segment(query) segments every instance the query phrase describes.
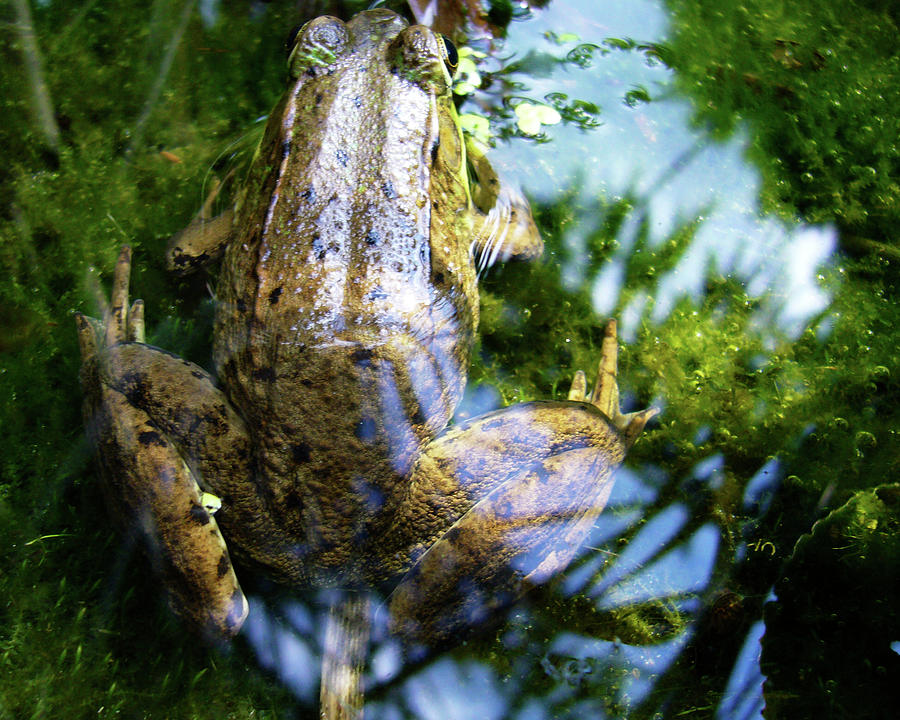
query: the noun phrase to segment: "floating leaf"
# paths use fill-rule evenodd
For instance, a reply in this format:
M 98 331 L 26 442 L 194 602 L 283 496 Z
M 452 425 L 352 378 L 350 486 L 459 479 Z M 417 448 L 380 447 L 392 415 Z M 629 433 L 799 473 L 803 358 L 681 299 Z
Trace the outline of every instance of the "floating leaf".
M 548 31 L 543 35 L 546 39 L 558 45 L 577 42 L 581 39 L 576 33 L 557 33 L 552 31 Z
M 468 95 L 475 91 L 482 83 L 482 79 L 477 66 L 477 60 L 486 57 L 485 53 L 473 49 L 468 47 L 463 47 L 458 50 L 459 60 L 454 82 L 453 92 L 458 95 Z
M 553 108 L 547 105 L 524 102 L 516 106 L 515 111 L 518 119 L 517 124 L 521 132 L 528 135 L 536 135 L 541 132 L 542 125 L 551 125 L 559 123 L 561 119 L 560 114 Z
M 464 131 L 471 135 L 484 144 L 488 144 L 492 136 L 489 119 L 481 115 L 470 113 L 466 113 L 459 116 L 460 125 Z

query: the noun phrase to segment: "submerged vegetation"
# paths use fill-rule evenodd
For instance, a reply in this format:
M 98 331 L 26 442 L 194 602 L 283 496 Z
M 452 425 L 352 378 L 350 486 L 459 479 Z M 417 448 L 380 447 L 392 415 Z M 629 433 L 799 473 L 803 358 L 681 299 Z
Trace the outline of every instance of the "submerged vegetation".
M 496 268 L 482 283 L 482 345 L 469 384 L 496 388 L 504 403 L 566 394 L 573 369 L 593 367 L 603 330 L 591 297 L 603 267 L 614 257 L 623 261 L 623 285 L 612 315 L 640 310 L 619 369 L 633 407 L 662 403 L 665 411 L 628 456 L 644 496 L 610 508 L 619 532 L 598 538 L 565 577 L 536 590 L 498 630 L 475 639 L 451 656 L 465 669 L 476 660 L 519 689 L 510 718 L 535 700 L 552 716 L 574 714 L 584 705 L 635 718 L 713 715 L 750 627 L 765 620 L 762 653 L 768 719 L 800 716 L 875 717 L 900 659 L 887 645 L 900 637 L 889 568 L 897 565 L 900 305 L 897 298 L 900 202 L 898 14 L 889 1 L 842 3 L 719 2 L 670 2 L 669 40 L 653 52 L 675 71 L 676 88 L 692 102 L 694 123 L 721 140 L 740 128 L 751 138 L 747 157 L 762 171 L 761 206 L 790 222 L 832 223 L 839 229 L 840 253 L 820 274 L 831 304 L 795 336 L 782 331 L 740 279 L 708 267 L 702 295 L 681 298 L 662 319 L 650 317 L 660 281 L 686 254 L 704 219 L 684 218 L 660 244 L 651 242 L 644 197 L 585 197 L 573 186 L 534 210 L 548 248 L 541 262 Z M 146 299 L 151 341 L 207 366 L 211 310 L 205 279 L 174 281 L 162 270 L 163 246 L 200 205 L 209 171 L 227 175 L 231 147 L 273 103 L 280 91 L 283 34 L 296 22 L 294 6 L 223 4 L 212 23 L 184 4 L 160 2 L 142 16 L 129 3 L 40 4 L 32 19 L 50 117 L 23 64 L 34 61 L 23 38 L 21 0 L 7 8 L 2 70 L 0 257 L 5 270 L 0 281 L 0 529 L 6 550 L 0 562 L 0 717 L 295 717 L 299 712 L 289 691 L 257 665 L 241 641 L 227 652 L 197 646 L 159 602 L 147 563 L 107 528 L 81 423 L 74 311 L 96 314 L 99 291 L 123 242 L 135 246 L 134 296 Z M 609 558 L 621 556 L 645 527 L 674 510 L 685 517 L 674 533 L 645 557 L 642 568 L 679 554 L 707 527 L 718 542 L 708 584 L 672 595 L 646 577 L 648 596 L 610 607 L 595 602 Z M 564 280 L 564 267 L 582 258 L 564 239 L 577 223 L 585 239 L 583 274 L 576 288 Z M 394 702 L 413 714 L 393 690 L 420 665 L 370 693 L 375 709 Z M 623 658 L 622 645 L 642 648 L 663 666 L 640 672 Z M 584 657 L 565 645 L 569 636 L 591 637 L 609 652 Z M 623 87 L 623 102 L 654 103 L 653 91 Z M 565 123 L 578 107 L 603 120 L 601 107 L 558 102 Z M 638 230 L 628 252 L 621 252 L 621 228 L 637 220 Z M 616 52 L 646 53 L 649 46 L 622 39 Z M 864 702 L 857 695 L 863 675 L 877 678 Z M 838 651 L 843 662 L 822 662 Z

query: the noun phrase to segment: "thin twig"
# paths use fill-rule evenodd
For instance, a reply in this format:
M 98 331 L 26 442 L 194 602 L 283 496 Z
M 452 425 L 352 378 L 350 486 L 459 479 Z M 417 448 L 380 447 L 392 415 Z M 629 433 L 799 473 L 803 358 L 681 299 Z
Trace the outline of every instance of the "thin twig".
M 39 129 L 46 145 L 55 152 L 59 151 L 60 131 L 56 121 L 52 103 L 45 79 L 42 59 L 35 32 L 28 0 L 13 0 L 17 19 L 16 26 L 21 44 L 24 64 L 30 91 L 30 103 L 36 125 Z
M 151 115 L 158 101 L 164 87 L 176 54 L 197 0 L 190 0 L 184 4 L 178 23 L 160 64 L 155 81 L 149 92 L 140 115 L 137 120 L 132 135 L 132 140 L 126 152 L 126 157 L 131 155 L 140 144 L 142 140 L 144 128 Z

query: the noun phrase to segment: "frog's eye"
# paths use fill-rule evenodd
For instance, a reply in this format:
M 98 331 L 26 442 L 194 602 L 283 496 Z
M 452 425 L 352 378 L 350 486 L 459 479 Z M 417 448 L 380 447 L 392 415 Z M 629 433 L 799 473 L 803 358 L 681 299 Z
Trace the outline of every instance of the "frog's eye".
M 457 49 L 450 39 L 445 35 L 441 34 L 440 37 L 441 42 L 439 43 L 444 63 L 450 73 L 451 77 L 455 75 L 459 62 L 459 57 Z
M 288 56 L 288 67 L 292 77 L 297 78 L 303 73 L 314 74 L 318 68 L 331 65 L 349 43 L 349 34 L 345 24 L 335 17 L 322 16 L 292 30 L 286 44 L 286 49 Z
M 284 43 L 284 48 L 286 59 L 289 59 L 292 52 L 298 36 L 305 26 L 305 23 L 295 25 L 290 32 Z
M 436 34 L 426 27 L 414 25 L 402 29 L 391 42 L 387 53 L 395 71 L 408 80 L 417 84 L 429 92 L 443 93 L 449 89 L 454 71 L 458 62 L 458 54 L 452 43 L 444 36 Z

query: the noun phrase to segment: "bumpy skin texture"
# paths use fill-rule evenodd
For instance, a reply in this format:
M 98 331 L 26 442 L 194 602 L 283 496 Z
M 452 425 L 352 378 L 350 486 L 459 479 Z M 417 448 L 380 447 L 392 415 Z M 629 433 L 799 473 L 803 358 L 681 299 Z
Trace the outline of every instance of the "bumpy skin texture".
M 143 342 L 142 304 L 128 305 L 129 250 L 124 250 L 117 267 L 110 309 L 103 323 L 79 316 L 87 429 L 98 450 L 111 508 L 124 525 L 145 537 L 178 613 L 213 636 L 236 633 L 247 612 L 218 525 L 236 556 L 295 586 L 364 587 L 400 578 L 391 602 L 395 631 L 408 639 L 433 640 L 479 620 L 486 610 L 566 566 L 608 497 L 613 472 L 653 411 L 620 415 L 615 380 L 615 323 L 608 325 L 597 385 L 590 396 L 579 372 L 568 402 L 526 403 L 444 430 L 461 396 L 479 318 L 473 247 L 489 258 L 534 257 L 543 249 L 526 206 L 499 187 L 483 157 L 472 161 L 481 184 L 474 204 L 440 37 L 382 10 L 361 13 L 348 24 L 321 17 L 300 31 L 290 61 L 292 80 L 274 111 L 235 207 L 212 221 L 202 216 L 170 242 L 169 264 L 182 272 L 225 252 L 219 280 L 214 352 L 219 386 L 201 369 Z M 214 519 L 205 507 L 200 489 L 222 500 Z

